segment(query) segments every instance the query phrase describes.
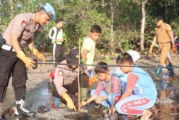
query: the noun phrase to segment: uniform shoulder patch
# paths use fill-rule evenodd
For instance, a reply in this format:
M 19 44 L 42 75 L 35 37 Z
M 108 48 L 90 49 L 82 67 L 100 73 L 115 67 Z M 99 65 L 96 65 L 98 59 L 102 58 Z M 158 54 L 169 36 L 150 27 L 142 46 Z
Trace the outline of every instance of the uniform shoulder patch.
M 58 75 L 62 75 L 63 73 L 63 71 L 59 70 L 58 73 Z
M 24 19 L 21 23 L 22 28 L 23 27 L 26 27 L 27 25 L 27 23 Z

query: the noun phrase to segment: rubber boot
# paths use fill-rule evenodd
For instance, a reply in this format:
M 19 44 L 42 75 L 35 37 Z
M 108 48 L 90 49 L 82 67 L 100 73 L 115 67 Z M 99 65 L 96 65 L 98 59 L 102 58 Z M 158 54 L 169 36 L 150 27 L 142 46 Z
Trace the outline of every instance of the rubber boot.
M 158 65 L 158 66 L 155 73 L 158 78 L 161 74 L 162 70 L 162 66 L 160 65 Z
M 53 102 L 55 106 L 56 109 L 58 109 L 60 105 L 60 99 L 59 98 L 55 98 Z
M 168 63 L 167 68 L 169 72 L 169 77 L 173 77 L 174 73 L 173 66 L 171 62 L 169 62 L 169 65 Z
M 25 106 L 25 101 L 22 99 L 18 101 L 16 101 L 16 106 L 15 115 L 18 116 L 31 116 L 29 117 L 35 116 L 35 112 L 33 112 L 31 111 L 26 108 L 25 108 L 24 104 Z
M 87 99 L 88 89 L 89 88 L 80 88 L 80 97 L 81 101 L 83 101 Z

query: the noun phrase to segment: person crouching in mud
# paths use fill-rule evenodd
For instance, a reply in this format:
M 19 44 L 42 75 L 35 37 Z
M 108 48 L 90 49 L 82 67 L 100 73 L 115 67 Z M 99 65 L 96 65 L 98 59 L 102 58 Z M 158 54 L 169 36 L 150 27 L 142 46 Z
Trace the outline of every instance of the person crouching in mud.
M 85 101 L 82 101 L 81 106 L 84 106 L 95 100 L 96 103 L 100 104 L 105 107 L 108 108 L 110 114 L 114 112 L 113 110 L 115 103 L 119 97 L 120 95 L 121 88 L 120 85 L 120 81 L 118 77 L 113 75 L 109 72 L 107 64 L 104 62 L 99 62 L 96 67 L 95 70 L 96 75 L 99 80 L 97 87 L 97 88 L 92 90 L 91 93 L 91 97 Z
M 60 98 L 60 101 L 66 100 L 64 101 L 67 103 L 67 107 L 72 110 L 76 110 L 75 103 L 74 105 L 75 100 L 74 99 L 72 99 L 76 97 L 77 99 L 78 85 L 78 80 L 77 82 L 78 76 L 78 72 L 79 68 L 78 66 L 79 50 L 77 49 L 72 49 L 68 55 L 66 56 L 66 60 L 65 60 L 60 63 L 55 67 L 54 74 L 53 73 L 49 76 L 52 78 L 52 89 L 56 89 L 54 90 L 52 90 L 52 96 L 59 98 Z M 81 87 L 86 88 L 88 88 L 88 81 L 89 77 L 85 74 L 81 74 L 80 77 L 80 78 L 84 78 L 82 79 L 84 80 L 80 79 Z M 62 65 L 64 64 L 69 64 L 67 65 Z M 71 96 L 73 96 L 73 98 L 72 98 Z
M 122 95 L 117 103 L 116 102 L 115 109 L 116 109 L 118 113 L 126 115 L 133 115 L 142 116 L 141 119 L 142 120 L 148 120 L 152 113 L 151 112 L 149 109 L 153 107 L 156 101 L 157 97 L 157 92 L 156 87 L 152 79 L 149 74 L 142 69 L 138 67 L 134 66 L 134 62 L 132 58 L 128 53 L 124 53 L 122 58 L 120 55 L 117 59 L 117 64 L 122 67 L 120 67 L 123 73 L 124 73 L 123 77 L 119 77 L 122 82 Z

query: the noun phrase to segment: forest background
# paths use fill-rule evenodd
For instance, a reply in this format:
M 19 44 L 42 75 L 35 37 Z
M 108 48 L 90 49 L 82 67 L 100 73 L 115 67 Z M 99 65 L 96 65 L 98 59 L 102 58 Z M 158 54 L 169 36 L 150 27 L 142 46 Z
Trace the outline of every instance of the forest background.
M 117 52 L 123 52 L 129 49 L 134 49 L 142 52 L 147 51 L 155 34 L 155 18 L 158 16 L 162 16 L 166 22 L 172 26 L 175 36 L 179 35 L 179 0 L 0 0 L 0 32 L 3 32 L 10 22 L 14 16 L 21 13 L 30 12 L 34 12 L 47 2 L 48 2 L 54 6 L 56 13 L 56 19 L 63 18 L 66 23 L 64 27 L 64 30 L 67 36 L 66 48 L 69 50 L 69 48 L 78 47 L 82 41 L 84 37 L 89 33 L 90 27 L 94 24 L 100 25 L 102 29 L 102 33 L 101 38 L 97 45 L 97 52 L 101 54 L 105 54 L 109 53 L 112 54 Z M 50 22 L 45 26 L 41 28 L 41 32 L 35 36 L 34 41 L 35 39 L 36 46 L 40 51 L 47 52 L 52 52 L 52 45 L 51 41 L 48 37 L 48 33 L 51 27 L 56 26 L 55 20 Z

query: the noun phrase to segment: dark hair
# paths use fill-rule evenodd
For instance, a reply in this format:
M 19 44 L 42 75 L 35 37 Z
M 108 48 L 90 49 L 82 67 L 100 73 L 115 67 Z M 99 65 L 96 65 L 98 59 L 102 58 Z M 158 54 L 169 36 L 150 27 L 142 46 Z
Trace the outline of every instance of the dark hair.
M 44 7 L 40 7 L 39 9 L 35 11 L 35 13 L 39 12 L 43 12 L 41 11 L 45 12 L 45 11 Z
M 56 23 L 65 21 L 62 19 L 64 18 L 58 18 L 56 21 Z
M 108 68 L 107 63 L 106 63 L 102 61 L 101 62 L 97 62 L 99 63 L 97 64 L 95 69 L 95 73 L 104 73 L 108 72 Z
M 129 53 L 125 53 L 121 56 L 120 54 L 117 58 L 116 61 L 117 64 L 125 63 L 126 62 L 132 64 L 130 63 L 134 63 L 132 58 L 131 55 L 127 54 Z
M 92 25 L 94 26 L 91 26 L 91 28 L 90 32 L 95 33 L 96 32 L 97 33 L 101 33 L 101 29 L 100 26 L 96 25 Z
M 161 20 L 165 20 L 160 16 L 158 16 L 155 18 L 155 22 L 156 20 L 157 22 Z

